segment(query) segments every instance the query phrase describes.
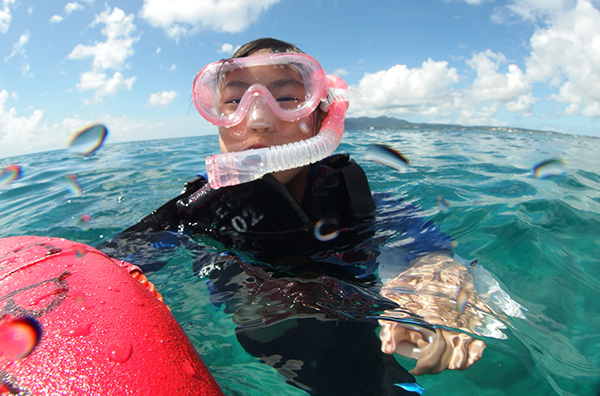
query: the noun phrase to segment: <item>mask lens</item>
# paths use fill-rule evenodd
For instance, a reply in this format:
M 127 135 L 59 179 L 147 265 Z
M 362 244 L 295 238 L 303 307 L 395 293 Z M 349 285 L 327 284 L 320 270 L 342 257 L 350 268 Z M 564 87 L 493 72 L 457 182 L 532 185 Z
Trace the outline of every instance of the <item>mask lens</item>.
M 199 112 L 209 121 L 217 125 L 230 126 L 240 123 L 251 102 L 259 96 L 265 98 L 269 106 L 277 117 L 285 121 L 294 121 L 307 116 L 314 110 L 327 93 L 327 81 L 325 73 L 314 59 L 306 55 L 296 54 L 279 54 L 264 56 L 254 56 L 229 60 L 218 64 L 209 65 L 198 74 L 194 83 L 194 101 Z
M 227 116 L 237 111 L 243 101 L 249 101 L 258 96 L 265 96 L 269 103 L 284 111 L 294 111 L 304 106 L 307 101 L 307 89 L 302 72 L 292 65 L 259 65 L 232 70 L 224 75 L 219 86 L 219 99 L 220 113 Z

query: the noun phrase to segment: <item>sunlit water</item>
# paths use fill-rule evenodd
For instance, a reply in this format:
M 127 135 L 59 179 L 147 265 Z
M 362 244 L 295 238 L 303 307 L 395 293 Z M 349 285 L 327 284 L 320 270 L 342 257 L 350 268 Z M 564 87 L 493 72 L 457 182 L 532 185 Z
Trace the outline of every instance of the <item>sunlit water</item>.
M 364 167 L 374 191 L 386 192 L 423 208 L 423 215 L 437 223 L 456 243 L 455 253 L 468 260 L 476 259 L 500 284 L 502 288 L 523 311 L 523 317 L 504 317 L 506 340 L 486 339 L 488 346 L 482 359 L 467 371 L 417 377 L 428 395 L 598 395 L 600 391 L 600 198 L 600 139 L 541 133 L 439 130 L 381 131 L 348 131 L 339 150 L 349 152 Z M 216 135 L 203 137 L 106 145 L 88 157 L 77 157 L 64 150 L 0 160 L 0 169 L 15 164 L 21 167 L 20 179 L 4 181 L 0 190 L 0 237 L 29 234 L 67 238 L 94 245 L 120 232 L 181 191 L 183 183 L 204 168 L 204 156 L 218 152 Z M 231 317 L 211 305 L 204 280 L 193 276 L 191 253 L 180 248 L 163 269 L 150 275 L 226 394 L 247 395 L 275 394 L 284 396 L 304 393 L 286 384 L 275 371 L 247 354 L 236 341 Z M 360 158 L 370 144 L 382 143 L 393 147 L 411 162 L 409 168 L 403 172 Z M 535 166 L 555 158 L 546 174 Z M 411 369 L 415 362 L 402 357 L 401 363 Z

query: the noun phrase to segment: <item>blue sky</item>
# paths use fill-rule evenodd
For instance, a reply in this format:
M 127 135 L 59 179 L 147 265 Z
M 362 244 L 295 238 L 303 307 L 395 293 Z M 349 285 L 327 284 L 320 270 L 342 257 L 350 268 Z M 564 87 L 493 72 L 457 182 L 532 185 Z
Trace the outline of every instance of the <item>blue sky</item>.
M 194 76 L 205 64 L 229 56 L 236 47 L 258 37 L 273 37 L 290 41 L 318 59 L 327 72 L 340 75 L 362 95 L 350 107 L 349 116 L 393 116 L 415 122 L 461 123 L 467 125 L 496 125 L 548 130 L 600 137 L 600 2 L 596 0 L 410 0 L 380 0 L 369 2 L 358 0 L 149 0 L 125 1 L 106 0 L 48 1 L 0 0 L 0 42 L 2 49 L 0 80 L 0 157 L 63 148 L 73 133 L 91 123 L 104 123 L 109 129 L 109 142 L 190 136 L 217 132 L 199 116 L 191 102 L 191 87 Z

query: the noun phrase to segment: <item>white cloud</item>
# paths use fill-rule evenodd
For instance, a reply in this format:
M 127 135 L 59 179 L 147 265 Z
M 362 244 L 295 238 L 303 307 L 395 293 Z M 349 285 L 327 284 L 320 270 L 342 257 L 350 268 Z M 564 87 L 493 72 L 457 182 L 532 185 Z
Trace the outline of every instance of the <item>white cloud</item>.
M 84 7 L 78 3 L 76 2 L 71 2 L 67 4 L 66 4 L 64 9 L 66 14 L 68 15 L 75 11 L 78 11 L 83 9 Z
M 164 138 L 164 132 L 167 127 L 167 122 L 150 122 L 146 120 L 137 120 L 126 115 L 117 117 L 107 114 L 98 116 L 93 120 L 82 119 L 77 116 L 66 118 L 59 122 L 49 122 L 45 120 L 45 113 L 41 110 L 33 110 L 27 115 L 20 115 L 14 107 L 9 105 L 10 100 L 17 100 L 17 95 L 0 89 L 0 158 L 2 158 L 66 148 L 67 144 L 74 133 L 91 124 L 100 122 L 108 127 L 110 142 L 121 142 L 134 140 Z M 199 121 L 194 119 L 188 127 L 179 131 L 180 136 L 197 136 L 199 132 Z M 206 123 L 207 131 L 214 133 L 212 126 Z
M 506 6 L 506 11 L 501 8 L 497 9 L 497 15 L 493 16 L 493 20 L 501 20 L 505 21 L 509 18 L 506 13 L 517 16 L 523 20 L 531 22 L 545 21 L 552 17 L 561 13 L 565 10 L 573 8 L 577 1 L 578 0 L 512 0 Z
M 518 112 L 525 116 L 533 115 L 534 106 L 539 99 L 533 96 L 533 90 L 536 84 L 542 84 L 555 91 L 545 98 L 564 105 L 564 114 L 573 116 L 600 117 L 600 12 L 590 0 L 511 0 L 506 6 L 498 7 L 494 18 L 512 16 L 512 23 L 517 18 L 522 21 L 535 22 L 536 29 L 530 40 L 531 51 L 523 67 L 511 62 L 501 53 L 489 50 L 475 54 L 464 62 L 477 74 L 472 79 L 466 74 L 461 76 L 445 62 L 426 61 L 421 67 L 410 69 L 403 65 L 397 65 L 385 70 L 364 75 L 357 87 L 363 97 L 351 105 L 350 114 L 354 116 L 367 115 L 399 115 L 426 116 L 439 119 L 443 117 L 466 123 L 497 123 L 496 117 L 501 111 Z M 455 87 L 459 80 L 465 88 Z
M 89 121 L 80 119 L 68 118 L 62 121 L 62 123 L 49 125 L 43 121 L 44 113 L 42 110 L 33 110 L 29 116 L 21 116 L 14 107 L 8 108 L 8 102 L 10 98 L 15 99 L 15 94 L 10 95 L 6 90 L 0 90 L 0 157 L 15 156 L 28 153 L 58 149 L 65 147 L 68 141 L 69 136 L 75 131 L 90 123 Z
M 229 43 L 224 43 L 218 51 L 218 53 L 228 54 L 230 55 L 232 54 L 240 48 L 240 45 L 235 46 Z
M 54 24 L 59 23 L 63 21 L 63 17 L 59 15 L 54 15 L 49 19 L 50 23 Z
M 19 68 L 22 75 L 29 77 L 33 76 L 30 70 L 30 66 L 27 62 L 27 55 L 25 51 L 25 47 L 29 40 L 30 36 L 29 32 L 27 31 L 20 36 L 18 41 L 14 44 L 11 52 L 4 58 L 4 62 L 8 62 L 9 60 L 17 55 L 21 56 L 23 60 L 21 67 Z
M 330 74 L 332 74 L 336 76 L 342 77 L 346 76 L 350 74 L 346 68 L 339 68 L 335 70 Z
M 125 78 L 120 72 L 116 72 L 110 78 L 104 73 L 92 71 L 81 73 L 80 82 L 76 87 L 82 91 L 92 90 L 96 91 L 93 99 L 85 101 L 85 104 L 96 103 L 102 100 L 103 97 L 109 95 L 113 95 L 117 92 L 124 89 L 131 90 L 136 77 Z
M 176 40 L 184 36 L 191 34 L 201 29 L 232 33 L 244 31 L 259 18 L 261 14 L 281 0 L 230 0 L 226 1 L 198 0 L 191 2 L 187 0 L 144 0 L 144 4 L 139 15 L 148 21 L 152 26 L 164 29 L 168 36 Z
M 531 93 L 532 86 L 518 66 L 508 63 L 505 55 L 488 50 L 474 55 L 467 63 L 476 73 L 475 79 L 463 88 L 457 88 L 458 81 L 467 81 L 467 75 L 459 76 L 457 70 L 444 61 L 434 61 L 430 59 L 417 68 L 409 68 L 404 65 L 396 65 L 386 70 L 365 74 L 356 88 L 361 93 L 360 98 L 350 106 L 350 113 L 354 116 L 368 115 L 423 116 L 439 119 L 455 118 L 466 124 L 496 122 L 494 116 L 501 110 L 517 112 L 531 113 L 535 100 Z M 506 66 L 506 71 L 500 70 Z
M 27 31 L 20 36 L 18 41 L 14 44 L 13 43 L 13 48 L 12 50 L 4 59 L 5 62 L 12 58 L 16 55 L 19 54 L 25 58 L 27 57 L 25 51 L 25 46 L 28 42 L 30 37 L 30 35 L 28 31 Z
M 225 53 L 232 54 L 234 51 L 234 47 L 232 44 L 228 43 L 224 43 L 218 51 L 220 53 Z
M 126 78 L 119 72 L 115 72 L 112 77 L 108 78 L 104 71 L 109 69 L 120 70 L 126 66 L 125 61 L 134 53 L 133 44 L 138 41 L 140 37 L 132 37 L 135 30 L 133 14 L 128 15 L 116 6 L 110 13 L 109 8 L 97 16 L 91 26 L 103 24 L 102 34 L 106 37 L 106 41 L 88 45 L 78 44 L 68 56 L 68 59 L 77 60 L 92 58 L 92 70 L 81 74 L 80 82 L 77 87 L 81 90 L 96 90 L 93 100 L 85 102 L 92 103 L 102 100 L 103 96 L 113 94 L 119 90 L 124 89 L 131 89 L 136 77 Z
M 177 43 L 180 39 L 180 38 L 184 37 L 189 34 L 190 30 L 184 26 L 178 24 L 174 24 L 165 28 L 166 30 L 167 36 L 176 41 Z
M 357 104 L 358 109 L 351 107 L 352 113 L 358 115 L 373 114 L 377 115 L 384 114 L 406 114 L 439 115 L 447 113 L 449 106 L 453 106 L 455 99 L 450 89 L 452 85 L 458 82 L 458 75 L 456 69 L 448 67 L 448 63 L 444 61 L 437 62 L 429 59 L 419 68 L 410 69 L 404 65 L 396 65 L 388 69 L 374 73 L 366 73 L 359 83 L 357 88 L 362 95 Z
M 505 74 L 498 72 L 500 65 L 508 62 L 502 53 L 495 53 L 488 49 L 473 56 L 467 63 L 471 67 L 476 71 L 477 77 L 473 82 L 467 96 L 468 100 L 474 102 L 499 102 L 505 104 L 505 108 L 510 111 L 522 111 L 531 112 L 534 100 L 531 94 L 531 85 L 524 74 L 517 65 L 513 64 L 508 65 L 508 70 Z
M 9 93 L 5 90 L 0 90 L 0 137 L 9 143 L 13 141 L 19 142 L 21 131 L 29 131 L 38 127 L 43 116 L 43 112 L 40 110 L 36 110 L 28 117 L 22 116 L 18 116 L 15 108 L 6 109 L 7 102 L 9 98 Z
M 110 40 L 89 46 L 78 44 L 68 56 L 69 59 L 80 60 L 91 57 L 93 58 L 93 62 L 92 66 L 94 70 L 117 69 L 121 69 L 123 66 L 126 59 L 133 54 L 133 49 L 132 45 L 135 40 L 131 38 L 127 40 Z
M 6 33 L 9 29 L 12 18 L 11 10 L 9 6 L 15 3 L 16 0 L 2 0 L 0 7 L 0 33 Z
M 575 8 L 564 11 L 552 17 L 547 27 L 538 29 L 531 38 L 530 42 L 532 50 L 527 62 L 526 74 L 531 81 L 545 83 L 552 87 L 558 87 L 558 92 L 549 97 L 560 103 L 566 104 L 566 114 L 600 117 L 600 12 L 587 0 L 579 0 Z
M 160 106 L 164 107 L 170 104 L 178 95 L 176 91 L 162 91 L 164 92 L 152 93 L 147 102 L 147 106 L 151 107 Z
M 20 70 L 22 75 L 28 77 L 33 77 L 33 75 L 31 72 L 30 66 L 28 63 L 24 63 L 21 67 Z
M 91 27 L 101 23 L 106 26 L 102 29 L 102 34 L 107 37 L 105 42 L 98 42 L 93 45 L 86 45 L 78 44 L 67 57 L 70 59 L 84 59 L 89 57 L 93 58 L 93 70 L 118 69 L 122 67 L 126 59 L 133 54 L 133 44 L 140 38 L 131 36 L 135 29 L 133 22 L 134 17 L 133 14 L 127 15 L 120 9 L 115 7 L 111 14 L 107 10 L 97 16 Z
M 67 16 L 76 11 L 83 10 L 84 8 L 83 6 L 76 2 L 73 2 L 66 4 L 64 10 L 66 16 Z M 62 22 L 64 19 L 64 17 L 60 15 L 53 15 L 50 19 L 50 23 L 54 24 Z

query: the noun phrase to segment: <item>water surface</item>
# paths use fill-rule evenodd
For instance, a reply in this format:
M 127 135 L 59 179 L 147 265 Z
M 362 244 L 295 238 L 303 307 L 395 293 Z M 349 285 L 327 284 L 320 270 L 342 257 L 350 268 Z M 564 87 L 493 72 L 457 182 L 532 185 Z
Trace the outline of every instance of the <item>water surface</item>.
M 456 241 L 456 253 L 467 260 L 477 259 L 513 301 L 523 307 L 524 317 L 505 317 L 507 340 L 490 339 L 483 358 L 469 370 L 417 378 L 429 395 L 447 395 L 598 395 L 600 391 L 600 237 L 600 160 L 600 139 L 547 133 L 441 130 L 348 130 L 339 151 L 349 151 L 367 172 L 373 192 L 385 192 L 423 208 L 423 213 Z M 204 168 L 204 157 L 218 152 L 217 136 L 105 145 L 90 156 L 76 157 L 63 150 L 0 160 L 0 168 L 15 164 L 22 166 L 21 178 L 0 189 L 0 237 L 29 234 L 68 238 L 95 246 L 133 224 L 181 191 L 184 182 Z M 211 305 L 204 281 L 192 275 L 192 255 L 183 249 L 176 251 L 165 268 L 150 275 L 227 395 L 303 394 L 285 383 L 273 369 L 250 357 L 237 342 L 231 317 Z M 371 143 L 387 144 L 402 153 L 411 163 L 404 173 L 360 157 Z M 564 164 L 564 173 L 539 179 L 534 171 L 537 164 L 556 158 Z M 71 188 L 66 177 L 75 174 L 82 191 Z M 411 369 L 415 362 L 401 357 L 402 364 Z M 90 222 L 80 221 L 87 214 Z

